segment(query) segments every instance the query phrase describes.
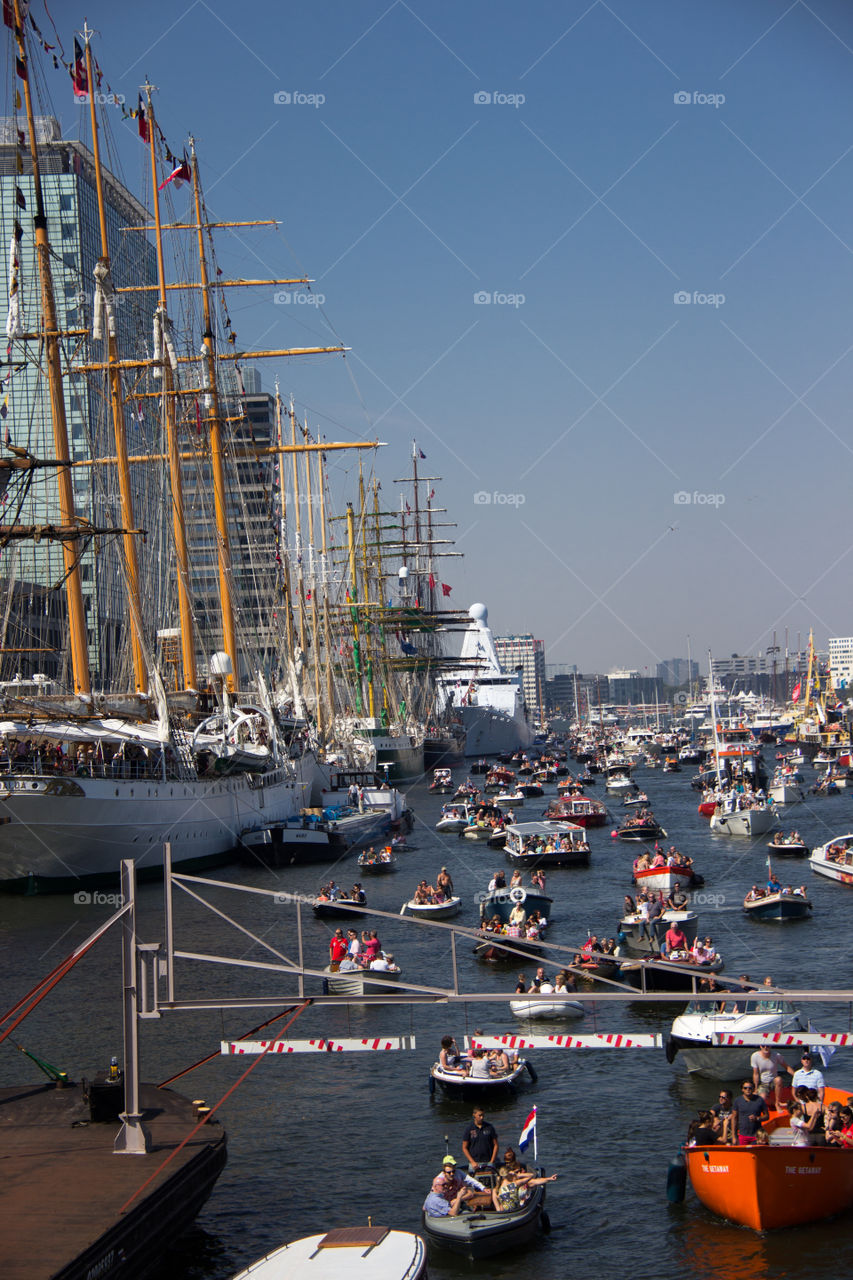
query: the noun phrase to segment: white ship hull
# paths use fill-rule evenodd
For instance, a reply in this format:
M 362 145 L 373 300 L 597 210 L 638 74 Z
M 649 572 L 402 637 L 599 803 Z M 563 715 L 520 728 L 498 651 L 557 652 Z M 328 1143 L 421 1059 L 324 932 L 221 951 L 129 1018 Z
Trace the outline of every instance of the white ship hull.
M 121 779 L 11 774 L 0 778 L 0 890 L 67 891 L 86 882 L 118 882 L 120 860 L 133 857 L 141 878 L 162 872 L 164 842 L 171 842 L 174 865 L 199 865 L 225 859 L 234 849 L 242 832 L 284 820 L 299 813 L 308 800 L 313 774 L 313 756 L 292 762 L 292 770 L 279 769 L 266 774 L 190 780 Z
M 455 708 L 456 714 L 460 716 L 466 735 L 465 756 L 477 756 L 513 752 L 526 747 L 532 742 L 533 732 L 521 708 L 517 709 L 514 714 L 501 708 L 480 705 Z

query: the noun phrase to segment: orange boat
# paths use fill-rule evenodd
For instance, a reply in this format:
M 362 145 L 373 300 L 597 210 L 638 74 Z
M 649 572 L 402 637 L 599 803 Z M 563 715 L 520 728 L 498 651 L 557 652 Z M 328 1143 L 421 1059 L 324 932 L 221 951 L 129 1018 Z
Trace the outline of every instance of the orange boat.
M 770 1137 L 770 1145 L 734 1146 L 719 1144 L 686 1148 L 684 1153 L 691 1185 L 699 1200 L 711 1211 L 733 1222 L 761 1231 L 798 1225 L 827 1218 L 853 1207 L 853 1149 L 834 1146 L 797 1147 L 779 1143 L 780 1130 L 787 1129 L 787 1115 L 775 1111 L 763 1127 Z M 847 1091 L 826 1088 L 825 1101 L 845 1101 L 850 1095 Z

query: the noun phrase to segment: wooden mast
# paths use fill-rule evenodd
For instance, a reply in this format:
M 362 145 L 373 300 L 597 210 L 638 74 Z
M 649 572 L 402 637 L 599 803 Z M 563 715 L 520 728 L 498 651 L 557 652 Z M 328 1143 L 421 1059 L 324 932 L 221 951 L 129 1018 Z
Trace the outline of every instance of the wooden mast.
M 28 128 L 36 208 L 33 225 L 41 292 L 44 343 L 56 459 L 61 463 L 57 470 L 58 496 L 62 525 L 77 524 L 69 464 L 70 460 L 56 309 L 54 298 L 46 217 L 29 77 L 28 58 L 20 0 L 14 0 L 15 34 L 19 57 L 23 70 L 22 81 Z M 74 688 L 75 693 L 89 695 L 91 691 L 85 611 L 79 569 L 78 549 L 71 542 L 62 542 Z
M 307 637 L 306 632 L 303 565 L 298 457 L 296 434 L 296 419 L 292 401 L 289 412 L 291 426 L 292 456 L 292 469 L 294 492 L 293 496 L 295 516 L 296 556 L 299 630 L 300 646 L 304 655 L 307 651 Z
M 175 417 L 174 378 L 167 348 L 168 330 L 165 271 L 161 227 L 156 151 L 156 122 L 152 101 L 152 85 L 146 82 L 147 120 L 156 239 L 156 250 L 159 288 L 158 301 L 159 322 L 161 326 L 161 373 L 163 384 L 163 408 L 168 448 L 177 572 L 184 684 L 185 688 L 195 689 L 197 685 L 194 630 L 189 591 L 189 562 L 183 503 L 183 489 Z
M 318 614 L 317 607 L 317 579 L 315 565 L 313 506 L 310 453 L 303 454 L 304 459 L 306 486 L 306 499 L 308 515 L 308 567 L 311 598 L 311 623 L 315 701 L 315 713 L 317 729 L 321 742 L 325 737 L 325 725 L 321 693 Z
M 216 360 L 210 302 L 208 276 L 204 243 L 204 230 L 198 161 L 192 136 L 190 142 L 201 290 L 204 325 L 203 340 L 203 358 L 206 365 L 210 402 L 210 446 L 217 534 L 217 552 L 223 647 L 230 657 L 233 673 L 227 677 L 228 689 L 233 689 L 238 673 L 238 656 L 233 601 L 230 544 L 228 532 L 222 430 L 216 370 Z
M 139 571 L 135 536 L 131 531 L 135 524 L 121 379 L 116 363 L 118 359 L 117 342 L 110 323 L 106 322 L 106 333 L 111 410 L 116 451 L 118 480 L 124 527 L 123 541 L 129 602 L 129 624 L 135 686 L 139 693 L 148 689 L 148 673 L 140 635 L 141 612 L 139 586 Z M 92 33 L 85 23 L 83 33 L 84 38 L 92 140 L 101 243 L 101 262 L 109 274 L 110 258 L 98 129 L 95 104 L 93 61 L 90 44 Z
M 278 455 L 279 492 L 281 511 L 279 533 L 279 552 L 283 571 L 286 617 L 285 635 L 289 665 L 291 670 L 295 658 L 294 647 L 292 602 L 288 549 L 287 544 L 287 500 L 283 453 Z M 275 411 L 277 444 L 280 451 L 283 445 L 281 399 L 278 381 L 276 379 Z
M 316 455 L 319 474 L 320 512 L 321 531 L 320 576 L 322 595 L 323 628 L 326 659 L 325 670 L 327 699 L 330 730 L 334 724 L 335 710 L 332 645 L 328 601 L 328 578 L 327 539 L 325 501 L 325 465 L 324 454 Z

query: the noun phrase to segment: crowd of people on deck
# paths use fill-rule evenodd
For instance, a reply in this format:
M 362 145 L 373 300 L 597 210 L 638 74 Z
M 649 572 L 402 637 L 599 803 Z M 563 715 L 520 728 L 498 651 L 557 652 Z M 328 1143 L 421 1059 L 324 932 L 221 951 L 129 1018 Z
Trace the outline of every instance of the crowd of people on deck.
M 468 1173 L 460 1172 L 455 1158 L 448 1153 L 444 1158 L 441 1171 L 433 1181 L 423 1207 L 430 1217 L 454 1217 L 464 1210 L 504 1213 L 520 1210 L 529 1200 L 532 1188 L 556 1180 L 557 1174 L 542 1178 L 518 1160 L 512 1147 L 504 1149 L 502 1163 L 496 1163 L 500 1147 L 496 1130 L 485 1119 L 482 1108 L 475 1108 L 462 1140 L 462 1152 L 468 1167 Z M 452 1037 L 444 1037 L 442 1045 L 448 1040 L 453 1044 Z
M 653 851 L 645 849 L 634 862 L 633 867 L 634 872 L 651 869 L 662 868 L 676 868 L 693 872 L 693 859 L 687 855 L 682 854 L 672 845 L 666 853 L 656 843 Z
M 742 1146 L 772 1144 L 800 1146 L 837 1145 L 853 1149 L 853 1095 L 844 1102 L 836 1100 L 826 1101 L 824 1077 L 809 1049 L 802 1051 L 799 1068 L 793 1068 L 771 1044 L 760 1047 L 750 1058 L 752 1077 L 744 1080 L 738 1097 L 734 1098 L 731 1090 L 721 1088 L 717 1105 L 701 1110 L 688 1129 L 687 1146 L 722 1144 Z
M 439 905 L 449 902 L 454 896 L 453 883 L 447 867 L 442 867 L 436 878 L 436 885 L 430 885 L 424 878 L 420 881 L 410 900 L 414 905 Z
M 389 973 L 399 973 L 400 969 L 395 962 L 393 953 L 383 951 L 376 930 L 362 930 L 360 938 L 358 931 L 354 928 L 347 929 L 337 928 L 332 935 L 329 945 L 330 967 L 333 972 L 360 972 L 367 970 Z

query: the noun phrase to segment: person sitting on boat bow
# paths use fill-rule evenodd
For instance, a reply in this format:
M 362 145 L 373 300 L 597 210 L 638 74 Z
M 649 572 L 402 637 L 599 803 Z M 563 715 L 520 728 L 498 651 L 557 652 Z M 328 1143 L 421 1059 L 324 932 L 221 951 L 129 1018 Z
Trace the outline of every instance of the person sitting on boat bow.
M 492 1192 L 492 1199 L 495 1210 L 500 1213 L 513 1212 L 523 1207 L 529 1197 L 529 1192 L 532 1187 L 555 1181 L 558 1175 L 554 1174 L 549 1177 L 524 1177 L 519 1170 L 503 1164 L 498 1171 L 500 1182 Z
M 445 1072 L 463 1075 L 467 1074 L 469 1064 L 465 1061 L 460 1053 L 453 1037 L 446 1035 L 441 1039 L 441 1048 L 439 1056 L 439 1063 L 441 1070 Z

